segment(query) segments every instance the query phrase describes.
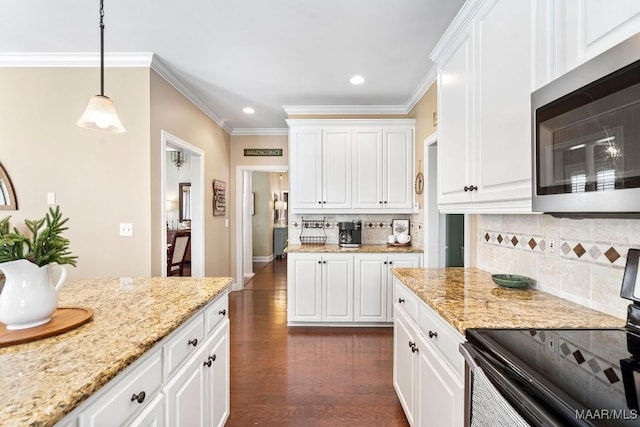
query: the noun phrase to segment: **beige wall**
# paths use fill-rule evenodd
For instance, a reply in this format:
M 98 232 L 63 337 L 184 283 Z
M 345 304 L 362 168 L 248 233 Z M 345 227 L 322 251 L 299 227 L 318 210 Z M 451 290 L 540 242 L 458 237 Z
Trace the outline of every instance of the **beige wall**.
M 115 103 L 120 117 L 127 131 L 123 134 L 105 134 L 79 128 L 75 124 L 87 104 L 89 97 L 97 93 L 99 88 L 99 71 L 94 68 L 0 68 L 0 160 L 11 177 L 18 199 L 19 211 L 0 211 L 0 217 L 11 215 L 13 225 L 22 225 L 25 218 L 34 219 L 44 216 L 47 210 L 47 192 L 54 192 L 63 214 L 70 218 L 66 235 L 71 241 L 71 251 L 79 257 L 77 268 L 69 268 L 69 279 L 100 276 L 146 276 L 150 275 L 149 176 L 149 71 L 143 68 L 107 68 L 105 72 L 105 92 Z M 134 237 L 128 238 L 119 236 L 119 222 L 134 223 Z
M 288 135 L 266 136 L 243 136 L 237 135 L 231 137 L 230 185 L 228 187 L 230 198 L 227 208 L 227 214 L 230 218 L 231 242 L 231 268 L 235 277 L 236 255 L 236 232 L 238 225 L 236 222 L 236 196 L 236 171 L 238 166 L 282 166 L 284 171 L 288 166 Z M 244 157 L 244 148 L 279 148 L 283 149 L 283 157 Z
M 230 263 L 230 228 L 225 226 L 225 220 L 230 218 L 230 206 L 233 202 L 233 196 L 230 191 L 230 135 L 214 122 L 172 86 L 155 72 L 151 70 L 150 83 L 151 112 L 150 131 L 150 159 L 161 159 L 161 131 L 164 130 L 204 151 L 205 185 L 204 245 L 205 251 L 205 276 L 231 276 Z M 166 203 L 161 198 L 161 189 L 160 162 L 152 161 L 151 180 L 146 192 L 151 191 L 151 224 L 152 230 L 151 245 L 154 249 L 152 260 L 152 275 L 160 275 L 163 268 L 163 254 L 165 250 L 161 243 L 161 215 Z M 213 216 L 211 206 L 213 195 L 212 184 L 214 178 L 227 182 L 227 211 L 225 216 Z

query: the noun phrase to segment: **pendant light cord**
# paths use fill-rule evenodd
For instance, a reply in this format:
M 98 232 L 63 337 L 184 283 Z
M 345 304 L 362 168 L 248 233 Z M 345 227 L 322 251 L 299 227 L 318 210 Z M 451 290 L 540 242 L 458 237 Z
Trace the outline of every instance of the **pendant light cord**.
M 100 95 L 104 97 L 104 24 L 103 20 L 104 16 L 103 0 L 100 0 L 100 12 L 99 10 L 100 22 L 99 24 L 100 28 L 100 66 L 101 70 L 100 75 Z

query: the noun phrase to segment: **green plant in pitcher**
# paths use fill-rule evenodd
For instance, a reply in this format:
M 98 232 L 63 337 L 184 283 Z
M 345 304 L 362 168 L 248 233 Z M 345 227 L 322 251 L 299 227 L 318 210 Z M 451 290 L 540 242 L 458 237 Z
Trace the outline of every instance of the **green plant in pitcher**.
M 9 221 L 11 217 L 6 217 L 0 220 L 0 263 L 23 259 L 33 262 L 39 266 L 43 266 L 51 263 L 76 265 L 77 256 L 72 255 L 69 248 L 70 241 L 61 234 L 69 228 L 65 226 L 69 218 L 62 218 L 59 206 L 54 209 L 50 208 L 44 218 L 36 220 L 25 220 L 26 227 L 30 231 L 30 236 L 23 234 L 15 227 L 11 230 Z

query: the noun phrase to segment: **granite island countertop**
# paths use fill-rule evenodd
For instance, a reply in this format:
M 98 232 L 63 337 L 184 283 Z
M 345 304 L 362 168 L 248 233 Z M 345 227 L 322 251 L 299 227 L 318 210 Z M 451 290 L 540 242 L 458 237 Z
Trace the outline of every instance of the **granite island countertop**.
M 490 273 L 474 268 L 457 268 L 421 269 L 392 269 L 393 273 L 400 281 L 463 335 L 468 328 L 613 328 L 624 327 L 626 321 L 532 288 L 522 289 L 502 288 L 493 283 Z
M 295 245 L 289 245 L 284 251 L 288 253 L 422 253 L 424 249 L 412 245 L 404 246 L 392 246 L 384 244 L 362 244 L 362 246 L 358 248 L 351 248 L 341 247 L 336 244 L 326 244 L 322 245 L 306 244 L 297 244 Z
M 122 281 L 117 278 L 86 279 L 67 283 L 60 292 L 59 307 L 85 306 L 94 309 L 93 319 L 88 323 L 66 333 L 41 340 L 0 349 L 0 426 L 50 426 L 54 424 L 186 321 L 208 303 L 226 291 L 232 282 L 232 278 L 196 278 L 172 277 L 168 278 L 136 278 Z

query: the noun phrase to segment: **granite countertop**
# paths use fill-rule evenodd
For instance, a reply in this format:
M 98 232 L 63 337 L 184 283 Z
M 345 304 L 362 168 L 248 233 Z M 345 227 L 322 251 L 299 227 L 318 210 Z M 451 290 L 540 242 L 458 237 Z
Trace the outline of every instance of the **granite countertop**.
M 187 320 L 208 303 L 227 290 L 232 282 L 232 278 L 195 278 L 173 277 L 169 278 L 136 278 L 122 281 L 117 278 L 86 279 L 67 283 L 60 292 L 59 307 L 85 306 L 95 310 L 92 321 L 64 334 L 33 342 L 0 349 L 0 426 L 50 426 L 54 424 Z
M 422 253 L 423 249 L 412 245 L 404 246 L 389 246 L 385 244 L 364 244 L 358 248 L 345 248 L 335 244 L 316 245 L 312 244 L 299 244 L 295 245 L 289 245 L 284 252 L 291 253 Z
M 620 319 L 535 289 L 516 289 L 502 288 L 493 283 L 490 273 L 474 268 L 446 268 L 442 269 L 392 269 L 394 275 L 420 298 L 463 335 L 468 328 L 585 328 L 624 327 L 626 320 Z

